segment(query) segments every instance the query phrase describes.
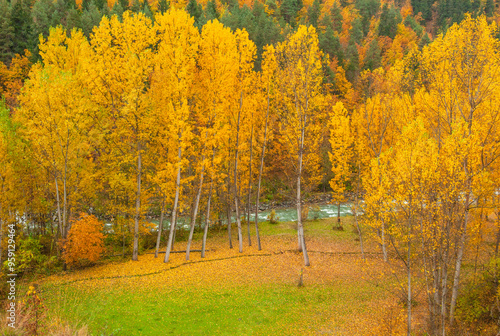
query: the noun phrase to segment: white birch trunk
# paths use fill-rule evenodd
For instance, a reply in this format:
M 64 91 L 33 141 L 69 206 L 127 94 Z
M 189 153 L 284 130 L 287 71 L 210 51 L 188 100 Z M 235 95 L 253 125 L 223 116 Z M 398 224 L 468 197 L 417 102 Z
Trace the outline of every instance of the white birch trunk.
M 206 220 L 202 242 L 202 247 L 201 258 L 204 258 L 205 256 L 206 241 L 208 233 L 209 226 L 210 220 L 209 221 L 210 215 L 210 206 L 212 193 L 213 183 L 213 179 L 211 179 L 210 187 L 207 204 L 206 219 Z
M 168 241 L 164 261 L 165 263 L 169 261 L 169 258 L 172 246 L 174 231 L 175 233 L 176 221 L 177 209 L 178 205 L 180 190 L 181 167 L 182 149 L 179 143 L 178 154 L 178 163 L 179 165 L 177 170 L 176 185 L 176 189 L 173 208 L 172 211 L 172 217 Z
M 140 144 L 138 142 L 137 147 L 138 154 L 137 161 L 137 182 L 136 205 L 136 209 L 134 219 L 134 232 L 133 249 L 133 253 L 132 260 L 137 262 L 138 258 L 138 252 L 139 230 L 139 222 L 141 202 L 141 185 L 142 165 L 142 161 Z
M 198 211 L 199 201 L 200 203 L 201 194 L 203 186 L 204 171 L 204 167 L 203 165 L 200 175 L 200 181 L 198 191 L 197 193 L 195 202 L 192 216 L 190 226 L 190 231 L 187 245 L 186 250 L 186 260 L 189 260 L 190 250 L 191 245 L 195 226 L 196 219 Z M 204 159 L 204 155 L 202 159 L 203 161 Z
M 166 199 L 165 195 L 162 199 L 161 210 L 159 225 L 157 238 L 156 245 L 155 254 L 155 258 L 159 257 L 158 256 L 160 243 L 161 241 L 161 237 L 163 229 L 163 224 L 165 208 L 165 197 Z

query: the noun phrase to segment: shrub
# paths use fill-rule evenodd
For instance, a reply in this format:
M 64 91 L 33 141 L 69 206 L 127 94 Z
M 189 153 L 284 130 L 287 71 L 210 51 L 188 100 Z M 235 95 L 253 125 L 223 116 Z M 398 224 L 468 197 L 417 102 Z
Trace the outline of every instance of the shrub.
M 487 266 L 485 271 L 478 277 L 472 277 L 464 282 L 464 289 L 459 297 L 455 316 L 458 322 L 470 333 L 475 334 L 479 332 L 485 335 L 490 335 L 485 331 L 491 326 L 497 326 L 500 320 L 500 292 L 499 285 L 500 259 L 493 258 Z M 496 335 L 496 332 L 491 334 Z
M 68 238 L 64 246 L 64 250 L 63 257 L 66 263 L 71 267 L 85 266 L 99 260 L 104 249 L 104 236 L 102 232 L 103 224 L 93 215 L 88 215 L 82 212 L 79 219 L 73 222 L 68 235 Z
M 43 247 L 40 243 L 39 239 L 29 237 L 20 241 L 19 246 L 17 258 L 17 272 L 22 274 L 27 273 L 33 272 L 37 267 L 46 261 L 47 257 L 41 253 Z
M 271 224 L 277 224 L 279 220 L 279 218 L 276 214 L 275 210 L 273 208 L 267 218 Z
M 318 220 L 320 215 L 321 211 L 320 207 L 317 205 L 312 205 L 310 208 L 311 213 L 312 211 L 313 218 L 314 220 Z
M 309 214 L 309 211 L 310 207 L 305 205 L 303 207 L 302 205 L 301 218 L 304 223 L 307 219 Z
M 16 258 L 16 271 L 18 274 L 23 276 L 38 273 L 43 273 L 48 274 L 57 269 L 58 263 L 57 257 L 53 256 L 44 255 L 45 248 L 41 241 L 43 237 L 36 238 L 29 237 L 25 238 L 20 238 L 18 243 L 19 245 Z M 3 266 L 3 270 L 7 273 L 8 262 L 6 259 Z
M 17 301 L 15 317 L 15 328 L 10 327 L 6 322 L 11 322 L 7 319 L 9 316 L 7 310 L 9 302 L 6 302 L 2 308 L 3 312 L 0 315 L 0 335 L 7 336 L 45 335 L 56 336 L 86 336 L 90 335 L 86 326 L 77 329 L 65 323 L 56 316 L 48 316 L 46 307 L 41 299 L 38 295 L 37 285 L 30 285 L 28 290 L 21 300 Z

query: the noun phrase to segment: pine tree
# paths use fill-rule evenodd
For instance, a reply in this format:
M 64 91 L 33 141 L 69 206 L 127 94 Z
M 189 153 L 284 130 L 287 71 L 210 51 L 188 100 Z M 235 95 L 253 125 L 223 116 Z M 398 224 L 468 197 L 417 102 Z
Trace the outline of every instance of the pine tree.
M 217 6 L 215 0 L 209 0 L 206 5 L 204 15 L 205 13 L 205 18 L 207 22 L 215 19 L 219 19 L 220 17 L 220 15 L 217 9 Z
M 203 10 L 201 5 L 195 0 L 189 0 L 189 2 L 186 7 L 186 11 L 194 18 L 195 22 L 195 26 L 197 26 L 200 30 L 201 26 L 200 23 L 202 20 Z
M 53 26 L 52 17 L 54 10 L 53 1 L 49 0 L 40 0 L 35 2 L 32 11 L 32 15 L 34 22 L 34 33 L 37 37 L 41 35 L 45 38 L 48 36 L 50 27 Z
M 137 13 L 141 12 L 142 7 L 140 1 L 138 0 L 133 0 L 130 9 L 132 12 Z
M 161 13 L 165 13 L 170 7 L 170 3 L 166 0 L 160 0 L 158 3 L 158 12 Z
M 54 11 L 51 18 L 51 25 L 52 27 L 56 27 L 57 25 L 61 25 L 67 28 L 66 23 L 67 12 L 69 8 L 65 0 L 57 0 L 53 3 L 53 7 Z
M 111 9 L 111 14 L 112 16 L 115 15 L 121 20 L 122 17 L 124 12 L 124 8 L 122 5 L 122 1 L 116 1 L 113 6 L 112 11 Z
M 331 18 L 331 22 L 333 30 L 339 33 L 341 32 L 342 28 L 343 19 L 341 11 L 341 9 L 336 1 L 332 7 L 330 11 Z
M 307 17 L 308 23 L 315 27 L 316 29 L 318 26 L 318 20 L 320 16 L 321 12 L 320 11 L 320 0 L 314 0 L 311 6 L 308 8 L 307 13 Z
M 145 15 L 147 17 L 152 20 L 154 19 L 154 16 L 152 12 L 149 4 L 147 0 L 145 1 L 144 2 L 144 6 L 142 10 L 142 11 Z
M 66 27 L 70 32 L 73 28 L 77 28 L 81 27 L 80 15 L 79 11 L 75 8 L 71 8 L 67 11 L 65 22 L 66 20 Z
M 30 14 L 30 10 L 28 4 L 23 0 L 17 0 L 12 7 L 11 16 L 11 25 L 14 30 L 14 43 L 12 49 L 13 53 L 23 55 L 25 49 L 32 51 L 36 45 L 35 40 L 33 26 L 33 20 Z
M 414 14 L 416 15 L 420 13 L 422 14 L 422 19 L 426 21 L 430 20 L 432 17 L 431 5 L 432 5 L 434 1 L 432 0 L 411 0 L 411 6 L 412 4 Z
M 379 29 L 379 36 L 386 36 L 394 39 L 397 33 L 397 26 L 401 21 L 401 16 L 398 10 L 391 6 L 390 8 L 386 3 L 383 7 L 382 12 L 380 16 Z
M 83 31 L 87 37 L 91 34 L 94 28 L 94 27 L 98 26 L 102 18 L 102 14 L 101 13 L 97 7 L 94 2 L 94 0 L 91 0 L 88 10 L 83 11 L 81 17 L 81 27 Z
M 361 22 L 363 34 L 367 36 L 370 26 L 370 22 L 372 17 L 378 13 L 380 6 L 380 0 L 359 0 L 355 2 L 355 6 L 361 16 Z
M 340 44 L 340 40 L 338 35 L 334 33 L 334 31 L 331 26 L 327 26 L 324 33 L 319 33 L 319 41 L 320 49 L 325 53 L 331 57 L 336 57 L 340 64 L 342 64 L 344 57 L 342 49 Z
M 303 5 L 302 0 L 283 0 L 283 1 L 280 8 L 280 12 L 281 16 L 284 20 L 287 23 L 291 25 L 289 26 L 295 27 L 297 23 L 297 16 L 298 12 L 302 9 Z
M 115 7 L 118 2 L 120 4 L 122 9 L 122 13 L 128 10 L 130 6 L 129 4 L 129 0 L 117 0 L 119 1 L 115 2 Z
M 486 0 L 486 2 L 484 8 L 484 14 L 488 17 L 492 17 L 494 13 L 495 7 L 495 5 L 494 0 Z
M 367 52 L 365 56 L 365 61 L 363 66 L 363 70 L 373 70 L 379 67 L 380 67 L 381 61 L 381 50 L 378 43 L 377 39 L 373 39 L 370 44 Z
M 6 0 L 0 0 L 0 61 L 8 65 L 10 61 L 14 55 L 13 50 L 14 28 L 10 24 L 10 18 L 11 10 L 9 2 Z

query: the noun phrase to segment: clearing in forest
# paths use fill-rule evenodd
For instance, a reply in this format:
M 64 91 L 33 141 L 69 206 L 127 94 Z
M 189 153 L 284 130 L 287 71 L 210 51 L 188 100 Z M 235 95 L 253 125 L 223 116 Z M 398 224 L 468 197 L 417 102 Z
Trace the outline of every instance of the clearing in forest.
M 154 254 L 142 254 L 138 261 L 115 261 L 61 275 L 55 275 L 44 279 L 40 286 L 42 300 L 48 308 L 47 317 L 57 316 L 76 326 L 87 326 L 92 335 L 291 335 L 306 334 L 369 335 L 397 325 L 403 309 L 393 304 L 394 296 L 389 295 L 389 283 L 393 283 L 380 266 L 378 250 L 368 243 L 365 263 L 361 257 L 359 244 L 354 233 L 345 225 L 347 231 L 332 231 L 332 219 L 306 222 L 306 240 L 312 266 L 304 268 L 302 255 L 297 250 L 297 236 L 292 223 L 262 224 L 262 252 L 254 246 L 245 246 L 243 253 L 239 253 L 237 247 L 230 249 L 227 240 L 227 231 L 214 232 L 206 247 L 210 250 L 202 260 L 199 253 L 192 253 L 190 261 L 186 262 L 184 253 L 173 253 L 169 263 L 164 263 L 162 257 L 154 258 Z M 176 242 L 175 250 L 184 250 L 187 242 Z M 194 243 L 193 249 L 201 249 L 201 240 Z M 302 277 L 303 286 L 299 286 Z

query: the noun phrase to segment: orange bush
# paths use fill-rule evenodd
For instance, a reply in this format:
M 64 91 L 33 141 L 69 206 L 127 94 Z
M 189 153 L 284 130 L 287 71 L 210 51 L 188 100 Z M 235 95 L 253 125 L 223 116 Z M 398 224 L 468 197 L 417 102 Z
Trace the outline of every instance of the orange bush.
M 95 216 L 81 213 L 79 219 L 73 222 L 69 232 L 67 241 L 64 247 L 64 252 L 63 257 L 66 263 L 71 267 L 80 266 L 97 261 L 100 257 L 104 249 L 104 234 L 101 232 L 103 225 Z

